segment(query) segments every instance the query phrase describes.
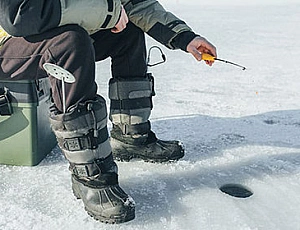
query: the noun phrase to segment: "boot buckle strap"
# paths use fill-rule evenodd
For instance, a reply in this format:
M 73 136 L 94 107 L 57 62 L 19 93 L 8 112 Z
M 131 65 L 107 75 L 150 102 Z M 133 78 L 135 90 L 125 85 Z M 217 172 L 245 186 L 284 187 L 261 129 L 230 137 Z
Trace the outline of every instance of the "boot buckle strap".
M 108 134 L 107 127 L 103 127 L 105 128 L 98 130 L 98 134 L 96 138 L 94 134 L 94 129 L 90 129 L 87 134 L 83 135 L 83 136 L 71 138 L 67 138 L 63 140 L 63 146 L 66 150 L 71 151 L 79 151 L 89 149 L 97 149 L 99 144 L 103 143 L 104 142 L 108 139 Z
M 79 177 L 88 177 L 97 176 L 101 174 L 101 170 L 98 165 L 94 162 L 93 163 L 81 165 L 73 165 L 72 169 L 72 173 Z
M 120 127 L 124 135 L 130 135 L 139 134 L 141 135 L 146 134 L 150 131 L 151 127 L 150 121 L 148 121 L 144 123 L 130 125 L 126 124 L 121 124 Z
M 111 167 L 111 163 L 114 163 L 112 154 L 109 155 L 109 156 L 103 159 L 95 159 L 93 162 L 84 164 L 73 164 L 70 166 L 70 170 L 76 175 L 79 177 L 96 177 L 102 173 L 107 171 L 108 170 L 106 169 Z
M 130 110 L 141 109 L 145 109 L 147 108 L 152 109 L 153 107 L 152 98 L 150 97 L 145 97 L 141 98 L 127 99 L 117 100 L 111 99 L 110 105 L 111 103 L 111 109 L 120 110 Z

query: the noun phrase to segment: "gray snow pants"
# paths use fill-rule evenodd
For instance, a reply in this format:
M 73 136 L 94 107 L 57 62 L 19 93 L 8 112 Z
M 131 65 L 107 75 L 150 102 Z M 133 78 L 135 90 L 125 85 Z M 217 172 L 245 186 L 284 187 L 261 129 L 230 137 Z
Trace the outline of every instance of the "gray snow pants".
M 80 27 L 76 25 L 68 25 L 53 29 L 41 34 L 24 38 L 18 37 L 11 38 L 4 44 L 0 50 L 0 80 L 7 80 L 38 79 L 48 77 L 42 66 L 46 62 L 54 63 L 66 69 L 75 76 L 76 82 L 72 84 L 66 84 L 66 108 L 94 98 L 97 92 L 97 86 L 95 82 L 95 62 L 111 57 L 112 61 L 112 77 L 128 78 L 141 77 L 145 76 L 147 71 L 146 60 L 146 52 L 144 32 L 131 23 L 128 23 L 127 28 L 123 31 L 119 33 L 113 33 L 109 30 L 102 30 L 90 36 Z M 58 110 L 62 111 L 62 104 L 61 85 L 59 81 L 52 77 L 50 79 L 54 102 Z

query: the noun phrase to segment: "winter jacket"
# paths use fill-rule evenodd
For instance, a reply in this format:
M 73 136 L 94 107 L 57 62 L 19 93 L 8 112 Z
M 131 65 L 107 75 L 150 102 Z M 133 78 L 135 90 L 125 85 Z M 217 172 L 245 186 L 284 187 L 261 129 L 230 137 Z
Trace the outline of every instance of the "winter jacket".
M 179 48 L 184 49 L 188 42 L 196 36 L 186 24 L 171 13 L 166 11 L 156 0 L 63 0 L 0 0 L 0 24 L 10 35 L 24 37 L 35 34 L 41 33 L 52 28 L 68 24 L 77 24 L 81 26 L 91 34 L 103 29 L 109 29 L 114 27 L 118 22 L 121 12 L 121 5 L 123 5 L 129 18 L 129 20 L 146 32 L 155 39 L 165 45 L 169 48 L 174 49 Z

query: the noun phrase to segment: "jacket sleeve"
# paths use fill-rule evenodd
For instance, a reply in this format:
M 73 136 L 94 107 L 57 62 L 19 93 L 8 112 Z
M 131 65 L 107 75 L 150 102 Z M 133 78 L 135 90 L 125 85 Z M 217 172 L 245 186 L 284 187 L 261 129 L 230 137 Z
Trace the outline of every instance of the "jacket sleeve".
M 0 24 L 5 30 L 5 31 L 14 36 L 20 36 L 24 37 L 29 35 L 38 34 L 61 25 L 72 24 L 78 24 L 91 33 L 101 29 L 113 28 L 119 19 L 121 8 L 121 4 L 120 0 L 29 0 L 0 0 Z
M 188 25 L 183 21 L 170 12 L 166 11 L 163 7 L 158 1 L 154 0 L 121 0 L 121 1 L 125 8 L 129 18 L 131 22 L 132 22 L 156 40 L 171 49 L 179 49 L 185 50 L 187 45 L 196 35 Z
M 109 29 L 114 27 L 117 23 L 119 19 L 121 12 L 121 4 L 120 0 L 64 0 L 60 0 L 61 4 L 61 16 L 60 25 L 71 24 L 77 24 L 87 30 L 90 34 L 102 29 Z

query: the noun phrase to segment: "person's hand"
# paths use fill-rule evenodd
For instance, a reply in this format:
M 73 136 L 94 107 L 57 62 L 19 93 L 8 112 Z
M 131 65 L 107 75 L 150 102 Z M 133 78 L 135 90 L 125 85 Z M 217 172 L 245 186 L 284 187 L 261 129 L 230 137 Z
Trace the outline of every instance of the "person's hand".
M 122 5 L 120 17 L 118 22 L 117 23 L 114 28 L 111 29 L 111 32 L 116 33 L 118 33 L 124 30 L 125 29 L 128 22 L 128 17 Z
M 202 53 L 206 53 L 211 55 L 215 57 L 217 57 L 217 54 L 215 46 L 213 45 L 203 37 L 197 36 L 189 43 L 187 47 L 187 51 L 192 54 L 195 58 L 196 60 L 201 61 L 202 59 Z M 212 66 L 212 64 L 215 62 L 213 61 L 205 61 L 207 65 Z

